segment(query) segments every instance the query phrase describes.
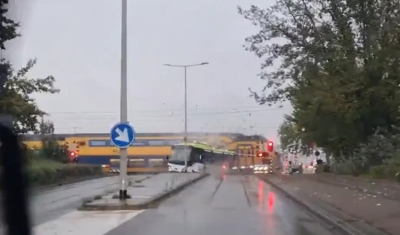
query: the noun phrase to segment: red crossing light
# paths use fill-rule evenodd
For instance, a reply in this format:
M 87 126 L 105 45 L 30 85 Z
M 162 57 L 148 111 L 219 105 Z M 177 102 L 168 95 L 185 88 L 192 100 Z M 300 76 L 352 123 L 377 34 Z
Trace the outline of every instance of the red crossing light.
M 77 152 L 73 151 L 70 151 L 69 156 L 70 154 L 70 159 L 72 160 L 78 156 Z
M 267 151 L 269 152 L 273 152 L 274 148 L 274 145 L 272 141 L 268 141 L 267 146 Z
M 268 152 L 259 151 L 257 154 L 257 157 L 262 158 L 260 157 L 265 158 L 266 158 L 270 156 Z

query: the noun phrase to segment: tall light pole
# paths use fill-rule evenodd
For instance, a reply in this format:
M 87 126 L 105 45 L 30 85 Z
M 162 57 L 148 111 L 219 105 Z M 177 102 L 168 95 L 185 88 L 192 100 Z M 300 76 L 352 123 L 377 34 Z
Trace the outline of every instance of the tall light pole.
M 120 86 L 121 84 L 120 91 L 120 123 L 128 123 L 127 106 L 127 0 L 122 0 L 121 11 L 122 12 L 121 17 L 121 79 Z M 120 188 L 119 195 L 122 200 L 128 197 L 127 192 L 127 185 L 128 181 L 127 172 L 127 161 L 128 155 L 127 148 L 120 149 Z
M 210 64 L 207 62 L 202 62 L 204 63 L 185 65 L 180 65 L 164 64 L 164 66 L 183 68 L 184 68 L 184 143 L 187 144 L 187 68 L 192 67 L 206 65 Z M 187 157 L 185 157 L 185 172 L 187 169 Z

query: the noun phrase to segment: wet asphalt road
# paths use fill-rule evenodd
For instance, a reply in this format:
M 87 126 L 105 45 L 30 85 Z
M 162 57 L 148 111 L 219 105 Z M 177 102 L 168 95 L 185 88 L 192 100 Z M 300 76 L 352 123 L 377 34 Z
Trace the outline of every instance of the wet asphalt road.
M 31 195 L 30 204 L 31 217 L 33 226 L 55 219 L 70 212 L 75 211 L 82 203 L 85 198 L 94 197 L 94 196 L 103 194 L 107 191 L 114 191 L 118 189 L 119 176 L 114 176 L 112 177 L 108 177 L 90 180 L 57 187 L 50 189 L 40 191 Z M 145 175 L 140 175 L 136 176 L 129 176 L 135 179 L 142 179 L 148 176 Z
M 197 183 L 175 196 L 164 202 L 159 208 L 147 210 L 128 221 L 108 232 L 107 235 L 204 235 L 208 234 L 221 235 L 241 235 L 245 234 L 258 235 L 308 235 L 312 234 L 321 235 L 327 235 L 332 234 L 317 223 L 314 219 L 304 212 L 295 204 L 277 192 L 267 184 L 255 178 L 238 175 L 222 175 L 214 169 L 213 175 Z

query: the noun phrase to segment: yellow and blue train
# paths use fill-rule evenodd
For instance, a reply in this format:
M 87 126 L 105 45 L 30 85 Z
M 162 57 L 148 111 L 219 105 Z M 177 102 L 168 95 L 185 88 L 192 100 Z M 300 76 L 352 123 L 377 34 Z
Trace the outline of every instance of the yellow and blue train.
M 171 156 L 172 146 L 183 143 L 183 135 L 180 133 L 137 133 L 135 142 L 128 148 L 128 172 L 158 172 L 167 171 L 167 156 Z M 90 164 L 101 165 L 105 168 L 109 168 L 118 172 L 115 166 L 119 165 L 119 149 L 112 144 L 108 133 L 100 134 L 81 133 L 79 134 L 56 134 L 55 136 L 60 145 L 66 146 L 74 155 L 79 156 L 78 162 L 84 164 Z M 221 148 L 236 152 L 240 156 L 245 156 L 242 164 L 255 164 L 257 160 L 255 157 L 259 142 L 266 139 L 261 136 L 248 136 L 237 133 L 188 133 L 188 142 L 198 141 L 207 143 L 212 145 L 216 148 Z M 41 147 L 41 135 L 25 135 L 24 140 L 28 147 L 37 148 Z

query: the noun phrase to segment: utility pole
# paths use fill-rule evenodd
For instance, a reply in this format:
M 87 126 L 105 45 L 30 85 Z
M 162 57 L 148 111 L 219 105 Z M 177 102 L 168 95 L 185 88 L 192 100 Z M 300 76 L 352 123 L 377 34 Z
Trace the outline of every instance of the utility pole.
M 210 64 L 208 62 L 204 62 L 199 64 L 182 65 L 178 65 L 164 64 L 164 66 L 183 68 L 184 68 L 184 142 L 186 146 L 188 139 L 188 133 L 187 128 L 188 124 L 187 111 L 187 68 L 192 67 L 206 65 Z M 186 155 L 184 163 L 185 163 L 185 172 L 187 169 L 187 156 L 186 149 L 188 148 L 185 148 L 185 155 Z

